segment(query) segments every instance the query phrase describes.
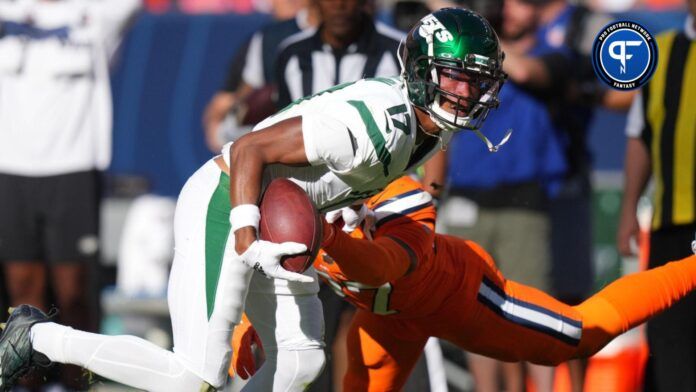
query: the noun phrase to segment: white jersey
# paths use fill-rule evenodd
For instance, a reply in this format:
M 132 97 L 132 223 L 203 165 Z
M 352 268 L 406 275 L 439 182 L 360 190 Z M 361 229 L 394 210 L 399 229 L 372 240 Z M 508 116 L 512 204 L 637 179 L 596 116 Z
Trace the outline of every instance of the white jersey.
M 296 102 L 257 125 L 254 130 L 262 129 L 285 119 L 301 116 L 305 151 L 311 166 L 303 167 L 294 167 L 282 165 L 270 165 L 264 173 L 264 185 L 276 178 L 288 178 L 304 189 L 322 212 L 359 202 L 379 192 L 390 182 L 399 177 L 409 168 L 415 166 L 411 159 L 416 149 L 416 118 L 408 99 L 403 80 L 399 77 L 366 79 L 337 86 Z M 229 144 L 222 150 L 229 165 Z M 421 161 L 434 151 L 422 156 Z
M 282 111 L 258 124 L 253 131 L 257 131 L 289 118 L 302 116 L 302 128 L 305 150 L 310 166 L 294 167 L 283 165 L 271 165 L 264 171 L 263 184 L 264 188 L 274 178 L 288 178 L 303 188 L 322 212 L 357 203 L 379 192 L 389 183 L 428 158 L 436 150 L 422 151 L 415 144 L 417 127 L 415 114 L 408 100 L 405 86 L 401 77 L 366 79 L 337 86 L 293 103 Z M 318 290 L 316 271 L 312 267 L 304 273 L 315 278 L 315 282 L 309 284 L 267 279 L 255 273 L 249 287 L 249 293 L 272 293 L 283 295 L 315 294 Z M 225 159 L 229 166 L 229 143 L 222 149 Z

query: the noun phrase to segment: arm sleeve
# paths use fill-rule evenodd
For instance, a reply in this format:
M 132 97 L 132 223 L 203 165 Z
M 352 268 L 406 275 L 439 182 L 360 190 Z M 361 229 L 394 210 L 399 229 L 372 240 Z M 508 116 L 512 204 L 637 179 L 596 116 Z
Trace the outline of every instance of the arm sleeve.
M 372 286 L 380 286 L 385 283 L 401 278 L 412 270 L 432 252 L 435 234 L 434 229 L 434 207 L 431 203 L 427 208 L 422 209 L 418 216 L 411 214 L 401 216 L 380 227 L 376 232 L 374 241 L 354 238 L 345 233 L 335 225 L 326 224 L 325 230 L 330 231 L 323 245 L 323 249 L 333 258 L 348 279 Z
M 345 233 L 334 225 L 330 225 L 329 230 L 333 230 L 333 233 L 324 245 L 324 249 L 338 265 L 347 279 L 368 285 L 378 287 L 387 282 L 395 280 L 405 275 L 409 270 L 412 251 L 401 241 L 392 237 L 384 236 L 372 241 L 354 238 Z

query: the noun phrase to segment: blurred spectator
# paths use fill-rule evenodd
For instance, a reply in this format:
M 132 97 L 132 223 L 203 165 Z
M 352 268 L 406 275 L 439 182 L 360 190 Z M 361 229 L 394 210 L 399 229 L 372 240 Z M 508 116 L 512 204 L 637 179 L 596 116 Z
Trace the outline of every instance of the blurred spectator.
M 503 0 L 404 0 L 390 1 L 382 0 L 382 8 L 392 9 L 392 16 L 395 27 L 406 32 L 424 16 L 430 12 L 443 8 L 450 7 L 461 7 L 474 10 L 486 18 L 496 31 L 499 31 L 500 21 L 500 14 L 499 10 Z
M 530 60 L 540 59 L 542 68 L 539 73 L 526 59 L 511 52 L 505 69 L 510 71 L 510 78 L 526 87 L 531 92 L 545 99 L 554 122 L 564 140 L 569 169 L 559 195 L 551 202 L 552 230 L 552 252 L 554 263 L 554 288 L 558 297 L 572 303 L 578 303 L 588 294 L 592 284 L 591 255 L 592 245 L 590 211 L 591 190 L 590 183 L 591 160 L 587 145 L 587 128 L 592 116 L 592 105 L 579 105 L 583 99 L 591 103 L 597 100 L 593 95 L 601 95 L 597 90 L 598 82 L 592 70 L 588 51 L 586 56 L 579 49 L 582 34 L 580 20 L 588 15 L 587 10 L 567 4 L 565 0 L 537 1 L 540 15 L 540 27 L 537 32 L 538 50 Z M 546 80 L 538 80 L 540 75 L 546 75 Z M 566 222 L 575 222 L 571 226 Z
M 169 11 L 172 9 L 172 4 L 173 0 L 145 0 L 145 6 L 148 11 L 155 13 L 161 13 Z
M 655 73 L 649 83 L 642 87 L 631 108 L 626 128 L 627 142 L 624 171 L 625 179 L 621 218 L 617 236 L 617 247 L 622 255 L 634 254 L 630 241 L 633 237 L 637 242 L 639 229 L 636 215 L 638 200 L 652 174 L 654 182 L 653 213 L 650 234 L 648 266 L 652 268 L 691 253 L 690 245 L 696 231 L 696 153 L 696 61 L 696 0 L 687 0 L 690 14 L 682 31 L 671 31 L 657 35 L 656 40 L 660 55 Z M 650 354 L 646 375 L 645 391 L 696 391 L 696 310 L 696 295 L 690 294 L 675 306 L 648 322 L 647 331 Z
M 396 28 L 402 31 L 407 31 L 419 21 L 423 16 L 427 15 L 431 11 L 425 3 L 424 1 L 414 0 L 402 0 L 396 2 L 391 9 L 392 9 L 392 17 Z
M 652 10 L 664 10 L 680 8 L 683 4 L 683 0 L 642 0 L 646 7 Z
M 61 309 L 60 322 L 82 329 L 95 330 L 96 320 L 96 284 L 89 272 L 95 270 L 99 248 L 98 227 L 100 196 L 100 172 L 108 166 L 111 158 L 111 100 L 108 63 L 120 39 L 127 22 L 141 4 L 139 0 L 60 1 L 38 0 L 11 1 L 3 0 L 0 4 L 0 22 L 3 32 L 0 42 L 0 182 L 0 259 L 4 261 L 5 284 L 11 304 L 29 303 L 48 311 L 48 288 L 52 288 L 55 301 Z M 63 370 L 63 383 L 74 390 L 82 387 L 81 369 Z
M 551 289 L 550 270 L 550 228 L 548 202 L 566 172 L 566 163 L 562 144 L 545 103 L 513 82 L 503 86 L 499 98 L 505 105 L 492 112 L 481 130 L 491 139 L 500 140 L 511 127 L 516 133 L 498 154 L 490 154 L 473 133 L 463 132 L 456 134 L 449 149 L 448 182 L 451 186 L 448 199 L 443 206 L 443 222 L 448 233 L 472 239 L 492 251 L 500 269 L 509 278 L 545 291 Z M 511 52 L 535 54 L 539 47 L 536 37 L 538 11 L 536 7 L 521 0 L 504 0 L 501 40 L 506 46 L 506 53 Z M 498 372 L 502 370 L 507 391 L 525 391 L 524 368 L 520 363 L 503 363 L 477 355 L 469 355 L 469 365 L 474 377 L 477 391 L 498 391 L 503 389 L 498 383 Z M 526 364 L 537 391 L 552 391 L 553 368 Z
M 174 255 L 174 241 L 172 228 L 174 221 L 175 202 L 172 198 L 150 194 L 145 194 L 134 199 L 130 206 L 124 222 L 118 253 L 116 286 L 119 294 L 127 298 L 166 298 L 166 292 L 171 261 Z
M 229 12 L 240 13 L 249 13 L 255 11 L 254 0 L 144 0 L 148 11 L 155 13 L 175 12 L 194 13 L 225 13 Z
M 577 259 L 578 263 L 566 262 L 567 265 L 585 265 L 589 259 L 590 239 L 589 230 L 590 224 L 585 217 L 589 216 L 589 175 L 591 168 L 591 160 L 586 141 L 587 126 L 592 117 L 594 105 L 605 104 L 607 96 L 614 93 L 600 84 L 594 74 L 590 60 L 591 47 L 597 30 L 607 24 L 611 19 L 604 15 L 592 13 L 585 8 L 567 4 L 564 0 L 535 0 L 540 9 L 541 27 L 537 34 L 540 44 L 539 55 L 532 57 L 518 56 L 512 53 L 507 60 L 506 68 L 511 78 L 524 86 L 531 92 L 543 98 L 548 102 L 554 121 L 564 133 L 570 169 L 559 200 L 568 199 L 586 206 L 579 209 L 583 218 L 579 220 L 583 233 L 567 234 L 558 237 L 564 245 L 572 246 L 569 242 L 581 245 Z M 619 109 L 631 100 L 631 93 L 618 93 L 620 97 L 611 100 L 614 109 Z M 573 282 L 556 283 L 562 299 L 570 300 L 562 292 L 576 286 Z M 581 271 L 580 275 L 566 274 L 577 282 L 578 275 L 586 280 L 587 271 Z M 562 231 L 564 224 L 571 218 L 557 219 L 558 229 Z M 588 287 L 573 296 L 585 297 Z M 553 210 L 568 210 L 567 205 Z M 576 301 L 582 298 L 572 298 Z
M 278 85 L 278 109 L 283 108 L 293 101 L 343 83 L 356 81 L 362 78 L 399 75 L 400 70 L 396 52 L 403 34 L 374 20 L 369 11 L 373 3 L 368 0 L 312 0 L 317 7 L 322 23 L 317 30 L 306 30 L 289 37 L 283 42 L 277 59 L 276 78 Z M 328 362 L 323 373 L 310 387 L 311 391 L 341 390 L 342 374 L 346 373 L 344 333 L 355 309 L 333 293 L 328 285 L 322 284 L 319 296 L 323 303 L 325 323 L 325 341 L 329 349 Z
M 592 191 L 590 180 L 591 168 L 591 158 L 587 145 L 588 126 L 593 116 L 595 105 L 603 105 L 620 110 L 630 101 L 631 93 L 611 92 L 597 80 L 591 65 L 591 48 L 597 31 L 612 20 L 608 16 L 594 13 L 581 6 L 570 5 L 564 0 L 527 0 L 539 8 L 540 27 L 537 33 L 538 44 L 536 54 L 522 55 L 512 52 L 506 59 L 504 68 L 512 80 L 523 86 L 531 93 L 544 99 L 547 104 L 555 126 L 563 138 L 569 169 L 557 196 L 552 199 L 549 206 L 552 229 L 551 241 L 553 286 L 556 297 L 569 304 L 578 304 L 589 295 L 593 282 L 592 223 L 591 219 Z M 576 390 L 581 390 L 584 382 L 584 362 L 570 361 L 569 366 L 572 384 Z
M 254 11 L 253 0 L 178 0 L 178 4 L 180 11 L 187 13 L 222 13 L 226 12 L 247 13 Z
M 614 13 L 625 12 L 634 7 L 640 1 L 634 0 L 589 0 L 585 2 L 588 7 L 598 12 L 610 13 Z M 662 2 L 668 2 L 665 0 L 660 0 Z
M 195 14 L 228 13 L 235 13 L 242 14 L 254 12 L 272 13 L 277 16 L 279 20 L 289 19 L 293 17 L 300 3 L 304 3 L 304 0 L 144 0 L 148 11 L 155 13 L 176 12 L 181 12 Z
M 283 13 L 273 15 L 279 22 L 272 23 L 253 35 L 248 44 L 236 54 L 231 63 L 225 83 L 222 89 L 216 93 L 206 107 L 203 118 L 203 123 L 207 146 L 213 153 L 218 153 L 226 142 L 234 140 L 251 129 L 258 122 L 275 111 L 275 74 L 277 50 L 282 40 L 302 30 L 313 28 L 318 24 L 318 14 L 315 4 L 307 4 L 308 0 L 290 2 L 297 6 L 292 19 L 282 20 L 289 11 L 287 4 L 283 9 Z M 253 99 L 253 106 L 247 103 L 247 99 Z
M 511 56 L 507 65 L 513 80 L 519 80 L 531 91 L 546 99 L 555 122 L 565 135 L 570 170 L 559 195 L 551 203 L 553 268 L 554 286 L 558 298 L 569 304 L 577 304 L 590 294 L 594 277 L 592 257 L 592 189 L 590 179 L 592 168 L 592 159 L 587 146 L 588 128 L 597 106 L 615 110 L 627 110 L 636 92 L 612 90 L 600 83 L 591 66 L 591 50 L 597 31 L 612 21 L 610 16 L 593 12 L 581 6 L 568 5 L 564 0 L 538 0 L 543 25 L 539 33 L 540 40 L 546 44 L 540 56 L 523 58 Z M 584 382 L 584 361 L 569 362 L 570 376 L 574 388 L 581 389 Z

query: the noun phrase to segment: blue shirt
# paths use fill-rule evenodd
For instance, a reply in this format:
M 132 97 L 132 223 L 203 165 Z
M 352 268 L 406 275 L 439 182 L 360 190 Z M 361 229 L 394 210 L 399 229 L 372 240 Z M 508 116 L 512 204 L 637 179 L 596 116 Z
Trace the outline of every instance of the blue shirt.
M 575 12 L 577 7 L 568 5 L 555 19 L 545 25 L 540 26 L 536 34 L 536 45 L 530 50 L 529 54 L 533 56 L 543 55 L 552 52 L 559 52 L 570 58 L 574 58 L 574 53 L 571 48 L 566 45 L 566 35 L 572 16 Z
M 449 161 L 448 172 L 448 180 L 451 187 L 484 189 L 506 184 L 513 184 L 537 181 L 546 189 L 548 195 L 552 195 L 566 171 L 566 162 L 562 144 L 553 126 L 546 105 L 512 83 L 505 83 L 499 95 L 501 103 L 499 108 L 491 111 L 481 130 L 493 143 L 497 143 L 511 127 L 514 131 L 510 140 L 496 153 L 491 153 L 473 132 L 464 130 L 454 135 L 448 150 Z

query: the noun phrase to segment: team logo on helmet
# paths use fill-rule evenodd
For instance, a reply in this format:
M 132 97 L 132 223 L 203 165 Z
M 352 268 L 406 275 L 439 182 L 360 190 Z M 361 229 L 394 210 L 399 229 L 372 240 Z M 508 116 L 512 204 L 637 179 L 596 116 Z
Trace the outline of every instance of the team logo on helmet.
M 419 34 L 423 37 L 427 38 L 433 36 L 439 41 L 443 43 L 448 41 L 452 41 L 454 37 L 436 17 L 431 14 L 423 18 L 421 22 L 421 25 L 418 30 Z

